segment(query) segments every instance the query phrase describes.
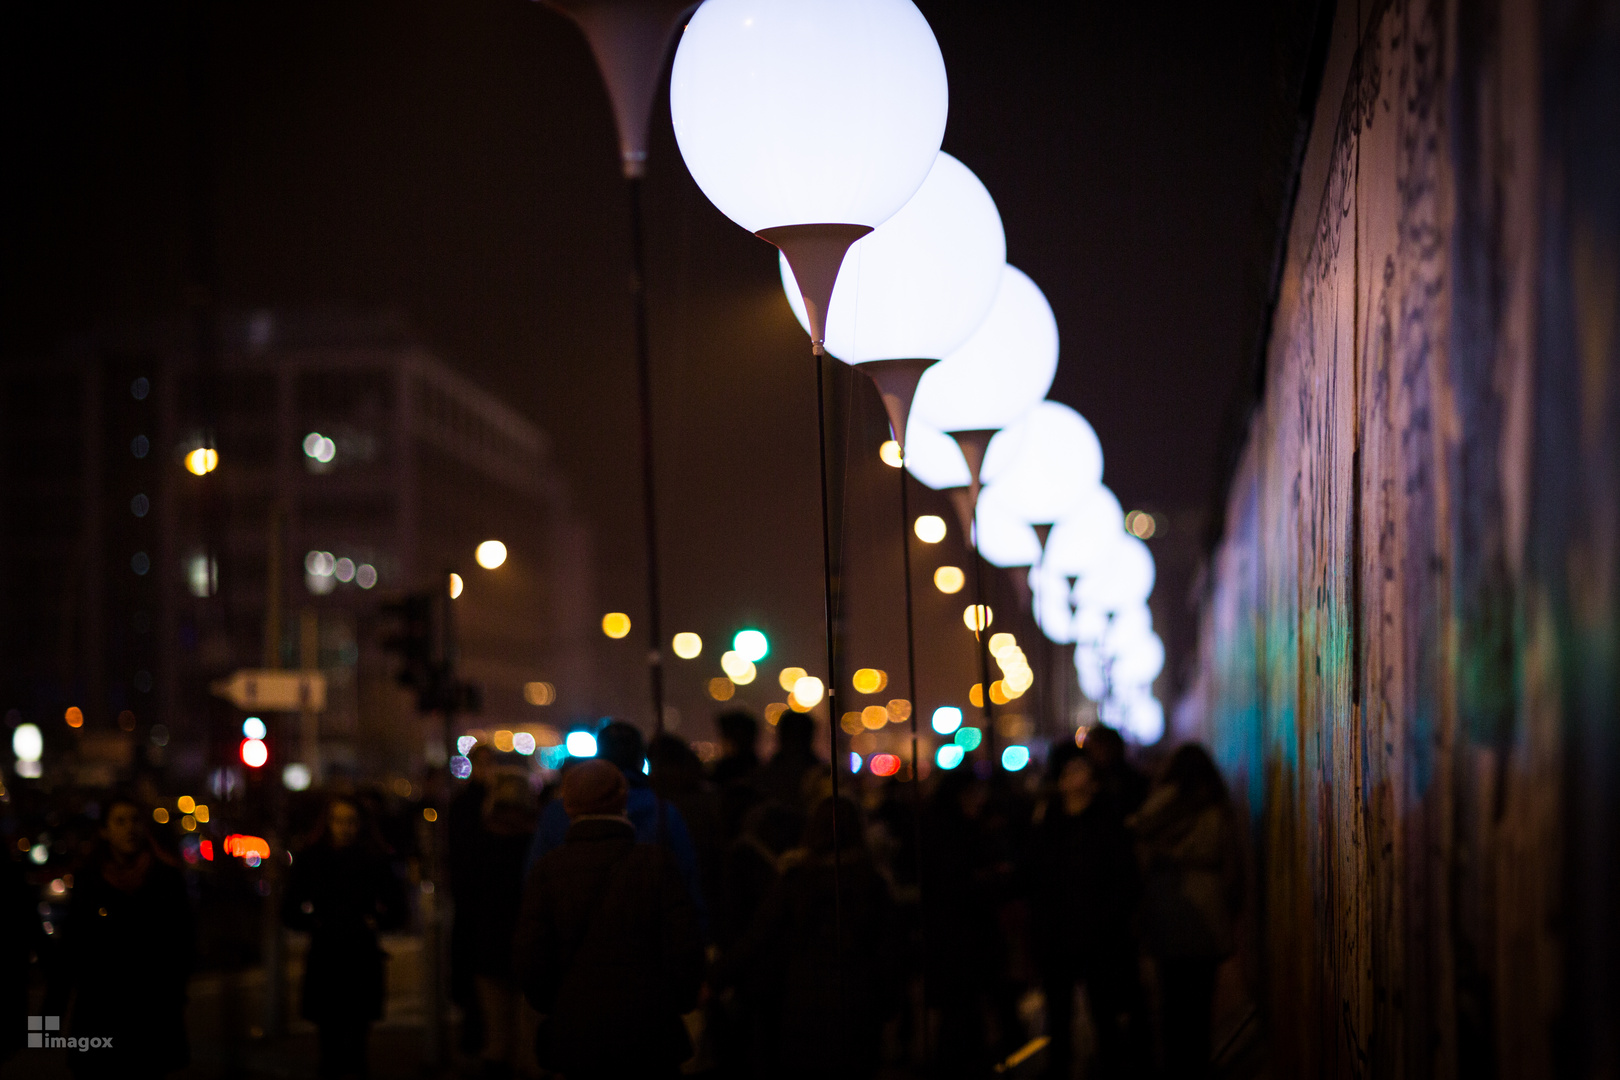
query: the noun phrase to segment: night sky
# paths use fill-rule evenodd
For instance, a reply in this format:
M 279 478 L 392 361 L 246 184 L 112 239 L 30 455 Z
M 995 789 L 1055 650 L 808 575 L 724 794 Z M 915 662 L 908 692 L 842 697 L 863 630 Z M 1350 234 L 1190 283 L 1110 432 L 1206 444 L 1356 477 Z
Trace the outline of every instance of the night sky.
M 45 362 L 70 334 L 182 312 L 189 282 L 211 278 L 220 304 L 238 308 L 388 309 L 403 313 L 427 347 L 540 422 L 596 539 L 598 607 L 640 613 L 643 578 L 624 190 L 607 101 L 584 41 L 569 22 L 528 0 L 241 2 L 197 6 L 12 4 L 3 16 L 6 202 L 0 292 L 0 355 Z M 1127 508 L 1152 508 L 1168 518 L 1156 607 L 1177 667 L 1194 641 L 1187 599 L 1206 517 L 1219 491 L 1231 403 L 1242 402 L 1262 318 L 1295 105 L 1287 92 L 1298 58 L 1286 17 L 1265 7 L 921 2 L 945 54 L 952 105 L 944 146 L 983 178 L 1002 211 L 1010 260 L 1040 283 L 1055 309 L 1064 349 L 1052 396 L 1077 408 L 1096 426 L 1107 460 L 1105 479 Z M 813 386 L 804 338 L 780 293 L 774 252 L 711 207 L 684 171 L 662 98 L 655 108 L 646 197 L 667 632 L 695 628 L 711 642 L 745 624 L 763 625 L 777 642 L 773 661 L 817 667 L 821 615 Z M 876 399 L 860 383 L 853 399 L 847 529 L 851 663 L 898 667 L 894 475 L 871 462 L 883 430 Z M 640 631 L 624 642 L 599 641 L 608 709 L 640 703 Z M 959 606 L 922 587 L 926 634 L 963 637 Z M 675 703 L 698 711 L 717 648 L 675 675 Z M 959 643 L 924 663 L 923 678 L 953 681 Z

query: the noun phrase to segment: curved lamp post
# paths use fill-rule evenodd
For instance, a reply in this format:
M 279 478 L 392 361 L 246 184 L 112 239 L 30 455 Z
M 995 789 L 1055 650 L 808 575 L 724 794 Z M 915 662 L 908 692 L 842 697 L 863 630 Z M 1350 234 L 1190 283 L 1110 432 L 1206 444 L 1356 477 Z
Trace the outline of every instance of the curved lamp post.
M 982 324 L 996 296 L 1005 260 L 1005 232 L 993 199 L 978 178 L 957 159 L 941 151 L 920 188 L 898 212 L 851 247 L 831 297 L 826 329 L 826 352 L 866 373 L 874 382 L 887 413 L 894 439 L 904 448 L 908 445 L 907 421 L 918 382 L 927 369 L 960 346 Z M 914 623 L 910 544 L 909 486 L 905 469 L 900 470 L 900 528 L 907 655 L 908 699 L 915 704 L 910 718 L 914 791 L 921 809 Z M 780 271 L 787 298 L 802 326 L 813 334 L 806 303 L 785 253 L 780 258 Z M 961 455 L 947 437 L 941 436 L 959 459 Z
M 542 0 L 545 6 L 571 19 L 584 34 L 606 85 L 616 121 L 622 171 L 626 179 L 633 262 L 630 288 L 634 315 L 643 482 L 643 500 L 648 592 L 649 678 L 656 733 L 662 733 L 664 722 L 661 597 L 657 552 L 657 528 L 649 338 L 645 286 L 645 258 L 641 182 L 644 175 L 651 108 L 671 38 L 693 0 Z

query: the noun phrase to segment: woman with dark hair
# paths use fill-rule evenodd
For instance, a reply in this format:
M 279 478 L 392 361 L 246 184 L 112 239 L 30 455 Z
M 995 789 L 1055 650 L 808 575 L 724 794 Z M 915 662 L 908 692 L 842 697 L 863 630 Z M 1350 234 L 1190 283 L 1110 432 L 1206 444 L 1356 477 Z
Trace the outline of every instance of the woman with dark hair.
M 64 1012 L 71 991 L 71 1032 L 76 1037 L 109 1039 L 109 1045 L 70 1055 L 69 1065 L 79 1077 L 158 1077 L 187 1066 L 190 1057 L 183 1015 L 195 944 L 194 921 L 183 876 L 173 858 L 153 845 L 147 831 L 148 809 L 129 797 L 115 796 L 103 806 L 100 831 L 101 849 L 96 861 L 77 876 L 62 941 L 62 969 L 46 1011 Z
M 1128 1074 L 1132 1026 L 1138 1012 L 1139 988 L 1136 942 L 1130 923 L 1139 884 L 1134 852 L 1120 804 L 1104 786 L 1102 771 L 1088 750 L 1068 740 L 1055 746 L 1048 760 L 1046 794 L 1036 806 L 1027 862 L 1036 949 L 1046 1000 L 1047 1031 L 1053 1040 L 1048 1074 L 1067 1080 L 1072 1069 L 1075 986 L 1084 982 L 1098 1049 L 1088 1076 L 1109 1077 Z
M 367 1073 L 366 1052 L 370 1025 L 383 1016 L 385 955 L 378 941 L 378 931 L 401 925 L 406 913 L 404 892 L 373 832 L 367 828 L 360 804 L 349 798 L 332 798 L 315 839 L 293 861 L 282 912 L 287 927 L 310 933 L 300 1011 L 319 1028 L 320 1077 L 361 1077 Z
M 1174 752 L 1141 810 L 1128 820 L 1137 838 L 1144 879 L 1142 922 L 1148 948 L 1157 963 L 1166 1074 L 1178 1077 L 1208 1076 L 1210 1065 L 1211 1015 L 1217 967 L 1233 950 L 1234 923 L 1241 883 L 1232 810 L 1226 789 L 1214 762 L 1201 746 L 1186 743 Z
M 784 874 L 768 894 L 749 929 L 716 971 L 720 985 L 740 985 L 780 1001 L 780 1012 L 773 1025 L 779 1042 L 777 1062 L 759 1075 L 787 1077 L 871 1077 L 880 1065 L 882 1027 L 898 1008 L 901 988 L 893 905 L 887 884 L 867 853 L 860 811 L 848 798 L 824 799 L 815 806 L 805 829 L 803 847 L 783 858 Z

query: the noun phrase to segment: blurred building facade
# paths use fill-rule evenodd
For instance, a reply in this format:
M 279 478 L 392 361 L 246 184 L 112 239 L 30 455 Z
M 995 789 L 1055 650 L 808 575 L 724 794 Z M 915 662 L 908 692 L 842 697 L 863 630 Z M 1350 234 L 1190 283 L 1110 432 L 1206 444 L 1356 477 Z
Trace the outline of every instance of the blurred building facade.
M 233 766 L 243 713 L 210 692 L 211 684 L 242 668 L 318 669 L 327 677 L 329 704 L 318 720 L 318 759 L 328 770 L 404 774 L 443 760 L 445 732 L 439 719 L 418 717 L 413 696 L 393 681 L 398 662 L 382 646 L 392 628 L 383 605 L 413 591 L 445 592 L 451 572 L 464 582 L 452 611 L 460 676 L 483 691 L 482 726 L 530 727 L 591 702 L 589 541 L 538 427 L 419 347 L 399 318 L 257 312 L 221 319 L 216 347 L 198 350 L 184 324 L 77 340 L 61 359 L 4 368 L 0 402 L 0 553 L 9 569 L 0 592 L 0 703 L 12 725 L 29 719 L 47 733 L 46 761 L 75 762 L 82 782 L 106 783 L 143 760 L 186 776 Z M 270 716 L 272 768 L 306 756 L 298 715 Z M 475 563 L 474 549 L 489 538 L 506 544 L 507 560 L 492 571 Z M 525 701 L 525 685 L 544 682 L 557 690 L 547 707 Z M 197 476 L 198 454 L 215 449 L 218 467 Z M 70 706 L 82 710 L 83 725 L 72 730 L 63 719 Z

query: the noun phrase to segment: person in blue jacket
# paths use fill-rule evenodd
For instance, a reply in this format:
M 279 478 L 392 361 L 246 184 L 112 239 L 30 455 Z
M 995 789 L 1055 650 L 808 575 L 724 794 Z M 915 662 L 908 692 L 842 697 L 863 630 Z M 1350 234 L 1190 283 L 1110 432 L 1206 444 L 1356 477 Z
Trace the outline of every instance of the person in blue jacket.
M 597 758 L 614 764 L 624 775 L 629 788 L 626 812 L 635 830 L 637 842 L 664 847 L 671 853 L 697 912 L 701 930 L 706 940 L 708 935 L 707 912 L 702 895 L 695 849 L 687 824 L 677 808 L 654 793 L 643 770 L 645 759 L 645 744 L 640 730 L 625 721 L 613 720 L 597 734 Z M 561 799 L 553 799 L 544 809 L 529 852 L 525 873 L 544 855 L 562 844 L 571 823 Z

